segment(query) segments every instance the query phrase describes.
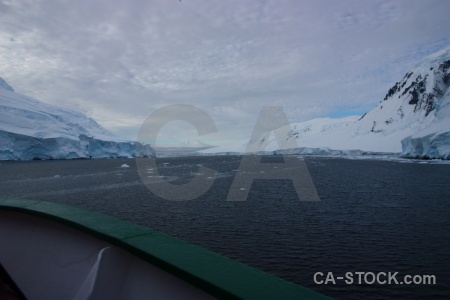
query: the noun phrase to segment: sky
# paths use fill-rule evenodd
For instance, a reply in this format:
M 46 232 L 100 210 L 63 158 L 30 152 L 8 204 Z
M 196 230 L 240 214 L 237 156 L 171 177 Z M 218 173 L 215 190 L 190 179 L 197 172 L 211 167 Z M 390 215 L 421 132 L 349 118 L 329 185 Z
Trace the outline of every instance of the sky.
M 374 108 L 392 86 L 421 59 L 450 45 L 450 0 L 343 1 L 267 0 L 174 0 L 148 1 L 88 0 L 8 1 L 0 0 L 0 75 L 18 92 L 40 100 L 84 113 L 121 138 L 136 140 L 139 129 L 146 118 L 159 109 L 172 104 L 194 105 L 208 114 L 216 125 L 218 132 L 198 137 L 195 127 L 184 121 L 173 121 L 164 126 L 157 137 L 159 145 L 175 145 L 191 140 L 217 145 L 248 141 L 263 106 L 276 105 L 282 106 L 290 122 L 299 122 L 321 117 L 339 117 L 362 114 Z

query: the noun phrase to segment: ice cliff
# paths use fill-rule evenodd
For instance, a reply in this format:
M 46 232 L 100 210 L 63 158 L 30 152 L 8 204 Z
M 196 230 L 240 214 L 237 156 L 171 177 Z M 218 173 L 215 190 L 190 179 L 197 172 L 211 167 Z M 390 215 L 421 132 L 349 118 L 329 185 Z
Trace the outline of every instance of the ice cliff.
M 154 149 L 149 145 L 131 141 L 121 140 L 105 129 L 92 119 L 83 114 L 56 106 L 47 104 L 15 92 L 13 88 L 0 78 L 0 160 L 62 159 L 89 158 L 109 158 L 141 156 L 140 157 L 154 156 Z

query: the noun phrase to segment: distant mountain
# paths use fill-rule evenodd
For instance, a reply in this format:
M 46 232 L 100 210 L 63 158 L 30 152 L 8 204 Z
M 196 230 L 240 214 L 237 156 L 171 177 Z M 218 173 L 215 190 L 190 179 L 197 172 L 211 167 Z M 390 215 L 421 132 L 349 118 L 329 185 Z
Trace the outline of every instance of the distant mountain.
M 198 155 L 197 151 L 198 152 L 207 149 L 213 148 L 215 147 L 205 143 L 197 140 L 184 140 L 172 146 L 158 146 L 154 147 L 155 151 L 157 157 L 174 156 L 187 156 Z
M 197 140 L 182 140 L 181 142 L 176 145 L 176 147 L 193 148 L 211 148 L 215 146 L 213 146 L 208 144 Z
M 135 142 L 122 140 L 116 137 L 92 119 L 80 113 L 52 105 L 46 104 L 34 99 L 15 92 L 13 88 L 0 78 L 0 160 L 62 159 L 86 158 L 128 157 L 141 156 L 155 156 L 152 147 Z
M 383 152 L 400 153 L 405 157 L 450 159 L 450 47 L 428 57 L 419 63 L 398 82 L 390 88 L 386 95 L 374 109 L 360 117 L 348 117 L 339 119 L 321 118 L 299 123 L 294 123 L 289 127 L 281 128 L 276 131 L 285 141 L 279 146 L 273 134 L 267 133 L 250 142 L 253 147 L 268 141 L 267 151 L 283 150 L 290 153 L 311 154 L 336 154 L 372 152 Z M 221 147 L 209 151 L 222 152 L 242 152 L 245 147 L 231 147 L 236 149 Z M 286 151 L 286 147 L 291 139 L 295 139 L 300 148 L 294 150 Z

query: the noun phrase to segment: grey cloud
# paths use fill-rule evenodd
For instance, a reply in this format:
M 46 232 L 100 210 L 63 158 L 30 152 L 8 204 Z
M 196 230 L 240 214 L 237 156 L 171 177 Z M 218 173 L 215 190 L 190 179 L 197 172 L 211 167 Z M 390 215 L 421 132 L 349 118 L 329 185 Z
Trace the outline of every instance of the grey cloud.
M 18 91 L 45 101 L 83 111 L 122 136 L 132 138 L 130 133 L 152 111 L 164 105 L 177 103 L 194 104 L 211 113 L 222 131 L 249 134 L 261 106 L 276 103 L 283 104 L 292 122 L 330 114 L 337 110 L 358 107 L 371 107 L 379 101 L 392 83 L 396 81 L 419 59 L 450 44 L 450 20 L 448 16 L 450 1 L 295 1 L 202 1 L 198 0 L 140 1 L 82 1 L 0 1 L 0 75 L 9 81 Z

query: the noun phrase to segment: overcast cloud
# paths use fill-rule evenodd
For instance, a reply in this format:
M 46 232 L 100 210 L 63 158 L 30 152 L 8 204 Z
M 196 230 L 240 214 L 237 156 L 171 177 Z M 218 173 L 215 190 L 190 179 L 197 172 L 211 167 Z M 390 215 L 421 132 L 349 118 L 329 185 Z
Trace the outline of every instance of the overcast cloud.
M 223 144 L 235 139 L 249 138 L 262 105 L 282 105 L 291 123 L 318 117 L 360 114 L 371 109 L 383 98 L 390 86 L 400 79 L 421 58 L 450 45 L 450 1 L 443 0 L 403 1 L 253 1 L 231 0 L 97 1 L 23 1 L 0 1 L 0 76 L 6 80 L 19 92 L 48 103 L 56 104 L 85 113 L 122 138 L 135 139 L 138 129 L 146 117 L 156 109 L 169 104 L 193 104 L 209 113 L 217 125 L 219 133 L 202 140 L 210 143 Z M 184 129 L 194 133 L 191 127 L 175 122 L 160 134 L 162 140 L 175 142 L 183 139 Z

